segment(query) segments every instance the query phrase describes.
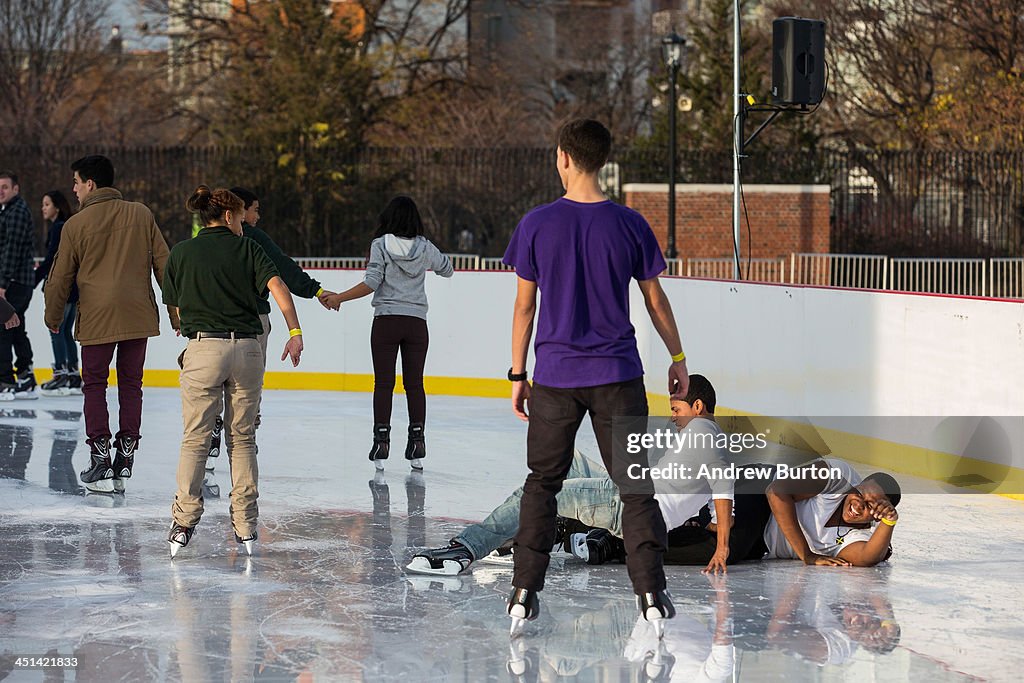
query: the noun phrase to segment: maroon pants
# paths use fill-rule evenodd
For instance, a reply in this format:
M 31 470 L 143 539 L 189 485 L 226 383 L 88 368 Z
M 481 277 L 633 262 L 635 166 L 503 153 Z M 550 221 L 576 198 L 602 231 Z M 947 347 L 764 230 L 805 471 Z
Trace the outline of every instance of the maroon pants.
M 142 379 L 148 339 L 144 338 L 106 344 L 82 346 L 82 369 L 85 419 L 87 436 L 91 440 L 111 437 L 106 396 L 110 366 L 116 350 L 116 364 L 118 387 L 119 417 L 119 429 L 116 436 L 140 437 L 142 410 Z

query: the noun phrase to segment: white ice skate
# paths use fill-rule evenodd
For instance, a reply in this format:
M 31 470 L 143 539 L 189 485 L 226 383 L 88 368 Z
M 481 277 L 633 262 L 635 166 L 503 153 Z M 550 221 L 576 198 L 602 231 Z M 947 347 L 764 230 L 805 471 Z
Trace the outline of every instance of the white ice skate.
M 249 557 L 253 556 L 255 549 L 255 543 L 258 538 L 258 533 L 254 530 L 251 534 L 241 538 L 238 534 L 235 534 L 235 539 L 237 543 L 242 544 L 246 553 Z

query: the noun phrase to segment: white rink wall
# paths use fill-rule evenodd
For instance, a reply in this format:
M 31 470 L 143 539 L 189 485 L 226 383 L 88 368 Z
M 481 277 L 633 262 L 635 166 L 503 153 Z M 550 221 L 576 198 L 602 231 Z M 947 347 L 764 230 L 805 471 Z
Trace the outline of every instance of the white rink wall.
M 968 415 L 1017 416 L 1007 423 L 1019 450 L 1024 437 L 1019 428 L 1024 407 L 1024 303 L 960 298 L 667 278 L 662 283 L 673 304 L 691 371 L 707 375 L 715 384 L 721 405 L 737 411 L 772 416 L 925 416 L 936 418 Z M 427 377 L 467 378 L 465 394 L 482 385 L 501 392 L 510 353 L 511 309 L 515 294 L 515 274 L 506 272 L 457 272 L 451 280 L 427 275 L 431 345 L 426 368 Z M 373 313 L 368 298 L 343 306 L 341 313 L 326 311 L 315 301 L 297 300 L 306 348 L 300 367 L 295 370 L 278 359 L 287 337 L 282 317 L 274 310 L 268 370 L 273 373 L 329 373 L 333 375 L 373 375 L 368 340 Z M 631 305 L 650 393 L 664 395 L 669 358 L 647 316 L 639 290 L 634 287 Z M 162 336 L 151 341 L 146 369 L 173 370 L 185 340 L 175 337 L 164 318 Z M 26 319 L 39 368 L 53 362 L 49 339 L 42 322 L 43 294 L 37 290 Z M 340 291 L 361 281 L 362 271 L 326 270 L 312 273 L 328 289 Z M 931 447 L 913 434 L 891 434 L 893 441 Z

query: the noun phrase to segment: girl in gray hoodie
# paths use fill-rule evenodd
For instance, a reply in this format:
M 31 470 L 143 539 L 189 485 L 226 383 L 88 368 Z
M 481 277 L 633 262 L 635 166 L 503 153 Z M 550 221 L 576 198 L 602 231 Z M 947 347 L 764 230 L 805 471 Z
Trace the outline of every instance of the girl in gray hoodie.
M 391 200 L 379 217 L 379 224 L 372 242 L 364 281 L 344 292 L 326 297 L 325 304 L 337 310 L 342 303 L 373 294 L 374 320 L 371 333 L 371 347 L 375 378 L 373 404 L 374 414 L 373 445 L 368 457 L 380 471 L 384 469 L 383 461 L 389 457 L 392 401 L 396 378 L 396 357 L 401 351 L 403 383 L 407 398 L 410 423 L 405 457 L 414 469 L 422 469 L 422 460 L 426 454 L 424 435 L 426 407 L 423 374 L 429 339 L 426 318 L 428 307 L 424 288 L 425 272 L 431 270 L 441 277 L 452 277 L 453 269 L 450 259 L 423 235 L 423 224 L 415 202 L 407 196 L 398 196 Z

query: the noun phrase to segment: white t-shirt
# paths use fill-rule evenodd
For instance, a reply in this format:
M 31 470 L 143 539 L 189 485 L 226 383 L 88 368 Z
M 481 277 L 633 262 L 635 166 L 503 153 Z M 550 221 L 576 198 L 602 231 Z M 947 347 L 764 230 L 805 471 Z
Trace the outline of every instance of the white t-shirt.
M 659 505 L 668 530 L 672 530 L 698 514 L 703 506 L 716 499 L 734 499 L 734 481 L 730 477 L 721 479 L 697 477 L 703 464 L 712 473 L 715 467 L 725 469 L 728 465 L 726 458 L 726 448 L 721 444 L 728 438 L 717 423 L 708 418 L 694 418 L 678 433 L 684 445 L 676 452 L 670 451 L 657 463 L 660 468 L 672 463 L 689 467 L 688 474 L 693 479 L 655 483 L 655 498 Z M 711 506 L 714 522 L 714 506 L 711 502 Z
M 863 529 L 846 526 L 824 526 L 843 502 L 851 487 L 860 483 L 862 479 L 847 462 L 836 459 L 824 459 L 828 467 L 838 469 L 842 476 L 828 480 L 822 492 L 811 498 L 795 503 L 797 520 L 812 552 L 824 556 L 835 557 L 847 545 L 853 542 L 868 541 L 872 535 L 872 528 Z M 773 514 L 766 527 L 763 538 L 768 550 L 767 559 L 798 559 L 797 555 L 784 536 Z

